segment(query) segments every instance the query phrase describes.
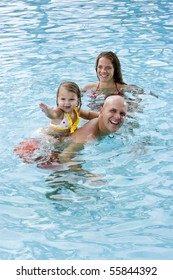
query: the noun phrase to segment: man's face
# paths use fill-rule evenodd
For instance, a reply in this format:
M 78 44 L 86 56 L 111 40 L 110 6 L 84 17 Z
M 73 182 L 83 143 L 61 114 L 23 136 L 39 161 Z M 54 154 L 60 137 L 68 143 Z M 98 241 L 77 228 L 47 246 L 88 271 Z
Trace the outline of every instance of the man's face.
M 117 131 L 122 125 L 123 124 L 126 117 L 127 111 L 127 106 L 123 99 L 124 98 L 118 97 L 111 97 L 108 102 L 108 99 L 105 104 L 101 110 L 100 113 L 102 120 L 102 126 L 104 130 L 105 133 L 109 133 Z

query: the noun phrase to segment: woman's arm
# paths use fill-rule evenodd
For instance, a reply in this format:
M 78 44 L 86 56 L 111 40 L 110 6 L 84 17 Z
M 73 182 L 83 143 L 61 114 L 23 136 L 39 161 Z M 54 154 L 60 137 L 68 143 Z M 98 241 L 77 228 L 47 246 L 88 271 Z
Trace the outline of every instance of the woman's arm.
M 144 92 L 144 90 L 136 85 L 132 85 L 124 84 L 119 86 L 120 91 L 124 93 L 127 92 L 134 94 L 143 94 Z

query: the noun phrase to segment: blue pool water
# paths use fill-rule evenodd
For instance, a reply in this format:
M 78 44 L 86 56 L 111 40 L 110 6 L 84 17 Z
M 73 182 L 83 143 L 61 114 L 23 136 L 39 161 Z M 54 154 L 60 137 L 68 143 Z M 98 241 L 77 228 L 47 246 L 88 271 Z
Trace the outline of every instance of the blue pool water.
M 3 0 L 0 6 L 0 54 L 1 58 L 0 77 L 1 92 L 0 97 L 0 119 L 1 125 L 0 150 L 1 154 L 0 161 L 0 259 L 22 259 L 26 260 L 43 259 L 60 259 L 69 260 L 82 259 L 173 259 L 173 98 L 173 6 L 171 0 L 139 0 L 79 1 L 63 0 L 58 3 L 54 0 L 21 0 L 11 1 Z M 132 118 L 128 118 L 123 128 L 116 134 L 105 138 L 91 145 L 86 146 L 75 159 L 83 162 L 83 168 L 89 171 L 102 176 L 103 180 L 95 182 L 92 177 L 66 170 L 59 171 L 43 170 L 23 162 L 13 154 L 13 148 L 22 140 L 29 136 L 38 128 L 47 126 L 49 121 L 39 109 L 38 105 L 41 100 L 54 106 L 57 86 L 64 80 L 73 80 L 81 86 L 96 81 L 95 66 L 96 56 L 102 51 L 115 51 L 121 61 L 123 76 L 126 83 L 139 85 L 145 92 L 140 103 L 141 112 L 135 112 Z M 83 96 L 83 106 L 87 108 L 88 97 Z M 154 97 L 150 92 L 155 93 L 159 98 Z

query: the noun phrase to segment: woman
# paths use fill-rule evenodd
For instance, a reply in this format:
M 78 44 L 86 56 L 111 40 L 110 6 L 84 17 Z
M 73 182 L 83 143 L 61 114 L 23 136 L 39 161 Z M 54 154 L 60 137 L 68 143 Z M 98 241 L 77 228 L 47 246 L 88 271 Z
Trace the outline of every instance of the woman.
M 93 104 L 89 104 L 89 107 L 93 107 L 95 110 L 98 105 L 99 107 L 103 104 L 101 102 L 103 101 L 105 97 L 109 95 L 116 94 L 123 96 L 124 96 L 124 92 L 139 93 L 143 93 L 143 90 L 134 85 L 129 85 L 124 82 L 122 77 L 121 66 L 120 62 L 117 56 L 113 52 L 109 51 L 110 52 L 101 52 L 98 56 L 96 60 L 96 67 L 95 65 L 96 72 L 99 82 L 97 82 L 90 84 L 86 85 L 82 90 L 82 92 L 90 91 L 89 94 L 90 98 L 97 99 L 91 103 Z
M 132 85 L 128 85 L 123 81 L 121 69 L 121 65 L 119 60 L 115 53 L 114 53 L 110 51 L 108 52 L 101 52 L 98 56 L 96 60 L 96 64 L 95 68 L 96 72 L 99 82 L 97 82 L 84 86 L 83 91 L 88 91 L 86 90 L 92 89 L 92 96 L 97 95 L 101 92 L 106 91 L 111 89 L 111 93 L 123 95 L 123 92 L 127 90 L 127 91 L 131 91 L 139 89 L 140 93 L 142 93 L 140 89 L 136 86 Z

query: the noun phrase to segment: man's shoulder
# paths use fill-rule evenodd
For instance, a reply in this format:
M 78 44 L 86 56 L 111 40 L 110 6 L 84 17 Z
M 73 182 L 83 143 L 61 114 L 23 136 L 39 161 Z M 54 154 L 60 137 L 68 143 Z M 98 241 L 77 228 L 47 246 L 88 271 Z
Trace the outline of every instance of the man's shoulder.
M 78 129 L 73 133 L 72 138 L 74 142 L 83 143 L 84 143 L 93 138 L 95 138 L 95 128 L 97 124 L 97 118 L 96 118 L 94 119 L 93 119 L 84 124 L 83 126 Z
M 95 126 L 98 120 L 96 119 L 98 118 L 94 118 L 88 121 L 81 127 L 80 128 L 81 130 L 88 131 L 86 130 L 91 129 L 92 130 Z

